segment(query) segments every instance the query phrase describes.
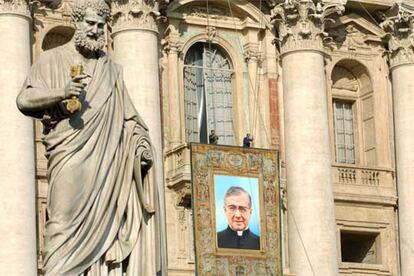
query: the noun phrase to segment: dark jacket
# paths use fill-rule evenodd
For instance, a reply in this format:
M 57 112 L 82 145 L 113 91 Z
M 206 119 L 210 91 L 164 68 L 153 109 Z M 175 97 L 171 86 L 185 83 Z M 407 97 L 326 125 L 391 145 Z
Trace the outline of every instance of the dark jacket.
M 248 229 L 242 232 L 242 236 L 238 236 L 236 231 L 232 230 L 229 226 L 226 229 L 217 233 L 218 245 L 219 248 L 228 248 L 247 249 L 260 250 L 260 238 Z
M 243 147 L 251 147 L 251 143 L 253 140 L 253 139 L 246 136 L 246 137 L 243 138 Z

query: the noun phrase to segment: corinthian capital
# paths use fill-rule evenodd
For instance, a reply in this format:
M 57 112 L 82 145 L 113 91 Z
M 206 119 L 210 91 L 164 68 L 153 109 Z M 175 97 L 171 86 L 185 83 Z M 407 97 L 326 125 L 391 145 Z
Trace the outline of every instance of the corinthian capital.
M 5 13 L 12 14 L 16 14 L 25 16 L 30 17 L 30 13 L 29 6 L 26 0 L 0 0 L 0 15 Z
M 387 34 L 386 34 L 385 38 L 388 42 L 390 66 L 393 67 L 404 64 L 410 64 L 414 63 L 414 7 L 403 3 L 396 3 L 392 8 L 385 13 L 381 14 L 384 20 L 381 24 L 381 26 Z
M 322 51 L 324 39 L 326 39 L 328 35 L 325 31 L 326 22 L 333 21 L 332 15 L 339 15 L 343 12 L 344 8 L 343 4 L 339 3 L 326 3 L 322 0 L 286 0 L 282 3 L 272 0 L 271 2 L 272 10 L 271 15 L 272 21 L 278 32 L 276 40 L 279 44 L 282 54 L 292 51 L 299 50 L 313 50 Z
M 159 9 L 161 2 L 166 2 L 166 0 L 114 0 L 112 3 L 113 25 L 113 33 L 120 31 L 128 29 L 144 29 L 153 31 L 158 32 L 157 22 L 156 22 L 160 15 Z

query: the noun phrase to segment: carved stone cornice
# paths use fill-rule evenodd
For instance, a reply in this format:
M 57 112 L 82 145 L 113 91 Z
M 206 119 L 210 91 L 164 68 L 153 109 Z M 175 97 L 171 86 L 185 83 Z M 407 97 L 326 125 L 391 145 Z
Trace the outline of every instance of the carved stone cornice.
M 112 9 L 113 20 L 112 23 L 113 29 L 113 33 L 116 33 L 120 31 L 134 29 L 140 29 L 153 31 L 158 32 L 157 20 L 160 18 L 160 14 L 159 9 L 160 3 L 164 0 L 114 0 L 111 7 Z
M 324 42 L 329 35 L 325 31 L 325 24 L 330 21 L 333 21 L 332 15 L 339 15 L 343 12 L 344 8 L 343 4 L 337 3 L 326 3 L 321 0 L 311 1 L 313 0 L 287 0 L 282 3 L 272 0 L 273 5 L 271 13 L 272 22 L 275 26 L 278 32 L 276 40 L 280 48 L 281 54 L 299 50 L 306 50 L 323 51 L 324 47 Z
M 384 38 L 388 43 L 388 51 L 390 66 L 392 68 L 401 65 L 414 63 L 414 7 L 403 3 L 396 3 L 392 8 L 385 13 L 381 14 L 384 20 L 381 24 L 382 29 L 387 33 Z
M 0 0 L 0 15 L 3 14 L 14 14 L 31 18 L 31 14 L 30 11 L 29 6 L 26 0 Z

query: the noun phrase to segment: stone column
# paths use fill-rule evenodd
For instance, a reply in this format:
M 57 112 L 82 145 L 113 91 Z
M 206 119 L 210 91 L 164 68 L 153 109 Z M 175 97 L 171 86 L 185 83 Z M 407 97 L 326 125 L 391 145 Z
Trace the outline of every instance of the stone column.
M 322 275 L 339 276 L 336 234 L 335 211 L 331 172 L 331 162 L 328 120 L 326 83 L 323 42 L 324 20 L 333 13 L 338 13 L 344 8 L 340 5 L 328 4 L 321 2 L 315 3 L 309 0 L 292 0 L 276 5 L 271 12 L 279 34 L 277 38 L 280 47 L 283 79 L 284 117 L 287 184 L 288 210 L 288 248 L 290 272 L 296 276 Z
M 396 164 L 398 193 L 399 213 L 399 232 L 401 271 L 401 276 L 407 276 L 414 275 L 414 162 L 414 84 L 413 80 L 414 72 L 414 6 L 409 6 L 400 3 L 393 6 L 386 14 L 385 20 L 381 25 L 386 32 L 389 44 L 389 58 L 392 81 L 394 109 L 394 120 L 396 156 Z
M 113 60 L 123 66 L 124 80 L 129 93 L 136 108 L 146 124 L 149 128 L 149 133 L 156 153 L 154 166 L 156 173 L 156 178 L 160 197 L 161 209 L 160 220 L 161 218 L 161 230 L 162 234 L 161 241 L 162 248 L 166 248 L 165 231 L 165 215 L 163 161 L 161 115 L 159 81 L 159 60 L 158 51 L 159 47 L 158 34 L 158 29 L 156 18 L 160 15 L 158 9 L 159 4 L 156 0 L 136 1 L 124 1 L 121 0 L 112 2 L 113 25 L 112 29 L 113 47 Z M 166 261 L 166 252 L 163 252 L 162 260 Z M 163 268 L 166 268 L 166 263 L 163 263 Z
M 24 276 L 37 275 L 35 185 L 34 128 L 33 121 L 23 116 L 18 110 L 15 103 L 17 95 L 21 88 L 31 66 L 31 46 L 30 35 L 31 19 L 26 0 L 11 0 L 9 1 L 0 1 L 0 84 L 1 90 L 0 113 L 0 179 L 1 187 L 0 210 L 0 235 L 1 239 L 0 254 L 0 270 L 2 275 L 9 275 Z
M 163 41 L 164 49 L 168 56 L 168 105 L 169 113 L 168 111 L 169 125 L 169 134 L 168 140 L 171 142 L 168 146 L 168 150 L 174 149 L 178 145 L 182 144 L 183 141 L 181 135 L 182 128 L 181 124 L 180 115 L 180 110 L 182 110 L 181 103 L 180 105 L 181 99 L 180 94 L 178 74 L 178 56 L 181 50 L 180 36 L 177 29 L 178 23 L 172 20 L 171 21 L 167 31 L 168 35 Z

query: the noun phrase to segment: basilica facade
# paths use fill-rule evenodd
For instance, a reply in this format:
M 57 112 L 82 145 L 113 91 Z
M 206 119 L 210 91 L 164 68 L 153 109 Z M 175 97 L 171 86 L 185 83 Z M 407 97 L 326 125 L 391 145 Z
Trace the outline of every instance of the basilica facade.
M 215 130 L 221 145 L 242 146 L 243 137 L 248 133 L 252 135 L 254 147 L 280 151 L 280 162 L 282 266 L 284 275 L 297 276 L 372 275 L 383 276 L 414 276 L 414 191 L 412 185 L 414 169 L 414 2 L 383 0 L 333 0 L 329 1 L 283 0 L 119 0 L 111 1 L 112 19 L 106 31 L 107 40 L 106 51 L 110 58 L 123 66 L 125 83 L 134 104 L 148 126 L 156 153 L 155 165 L 158 188 L 162 195 L 163 245 L 167 248 L 164 265 L 169 276 L 195 275 L 195 264 L 191 185 L 190 142 L 207 143 L 211 130 Z M 50 1 L 0 0 L 0 68 L 1 110 L 0 179 L 3 187 L 0 202 L 0 275 L 42 275 L 43 230 L 47 218 L 47 164 L 42 143 L 42 128 L 40 122 L 28 119 L 18 112 L 15 101 L 30 67 L 42 52 L 67 43 L 75 33 L 70 17 L 72 0 Z

